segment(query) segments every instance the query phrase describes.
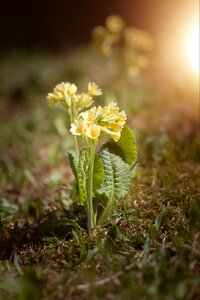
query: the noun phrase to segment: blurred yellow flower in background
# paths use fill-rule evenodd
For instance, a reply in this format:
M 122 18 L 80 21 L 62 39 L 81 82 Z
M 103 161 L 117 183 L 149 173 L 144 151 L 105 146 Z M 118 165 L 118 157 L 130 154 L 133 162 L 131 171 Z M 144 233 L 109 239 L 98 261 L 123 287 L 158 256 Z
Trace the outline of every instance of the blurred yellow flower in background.
M 111 15 L 106 18 L 105 22 L 105 26 L 98 26 L 93 29 L 92 34 L 93 38 L 93 42 L 103 55 L 108 58 L 113 58 L 113 62 L 118 65 L 118 72 L 120 76 L 126 75 L 130 78 L 139 76 L 141 70 L 147 67 L 148 63 L 147 52 L 151 50 L 153 46 L 153 41 L 149 33 L 143 30 L 128 26 L 126 26 L 124 20 L 120 16 L 116 15 Z
M 125 41 L 127 47 L 135 48 L 143 50 L 148 50 L 152 49 L 153 45 L 153 41 L 149 33 L 143 30 L 141 30 L 131 27 L 126 27 L 124 31 L 124 35 Z
M 105 23 L 107 27 L 111 32 L 116 33 L 120 33 L 123 29 L 125 25 L 125 22 L 124 21 L 120 16 L 116 15 L 111 15 L 107 17 Z
M 101 90 L 95 82 L 89 82 L 88 85 L 88 95 L 91 96 L 98 96 L 102 95 L 102 91 Z

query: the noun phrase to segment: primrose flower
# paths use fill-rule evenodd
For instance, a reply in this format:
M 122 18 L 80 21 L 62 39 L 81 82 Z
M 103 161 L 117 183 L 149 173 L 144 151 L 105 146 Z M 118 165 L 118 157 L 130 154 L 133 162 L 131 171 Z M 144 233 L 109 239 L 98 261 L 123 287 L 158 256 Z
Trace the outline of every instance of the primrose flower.
M 115 114 L 113 115 L 118 114 L 119 110 L 119 108 L 118 108 L 116 103 L 112 102 L 108 104 L 107 109 L 107 114 Z
M 122 122 L 116 122 L 118 121 L 114 122 L 112 122 L 108 123 L 108 125 L 104 127 L 108 128 L 111 128 L 114 132 L 121 131 L 122 127 L 123 127 Z
M 107 27 L 110 31 L 114 33 L 118 33 L 121 32 L 125 25 L 124 21 L 120 16 L 116 15 L 112 15 L 108 17 L 107 16 L 106 23 Z
M 95 106 L 90 109 L 90 110 L 83 112 L 79 115 L 78 119 L 75 123 L 71 125 L 71 130 L 72 134 L 86 136 L 92 139 L 97 139 L 101 136 L 108 135 L 116 141 L 120 139 L 122 129 L 126 121 L 126 115 L 124 111 L 119 112 L 119 107 L 118 109 L 117 104 L 112 102 L 107 106 L 103 107 L 99 106 L 98 108 Z
M 70 132 L 74 135 L 80 135 L 84 134 L 87 127 L 87 125 L 81 117 L 80 119 L 75 121 L 76 122 L 71 124 Z
M 153 46 L 153 42 L 151 37 L 146 31 L 137 29 L 132 27 L 128 27 L 125 29 L 124 36 L 125 40 L 128 47 L 137 48 L 139 48 L 143 50 L 150 50 Z
M 88 111 L 82 113 L 81 116 L 86 123 L 90 124 L 94 123 L 97 116 L 96 111 L 95 112 L 93 108 L 93 111 L 92 109 Z
M 98 125 L 94 124 L 90 124 L 87 128 L 85 133 L 86 133 L 87 136 L 92 139 L 97 140 L 100 135 L 101 127 Z
M 118 116 L 115 121 L 120 123 L 124 125 L 127 119 L 126 113 L 123 111 L 121 111 L 118 115 Z
M 58 103 L 62 100 L 64 101 L 63 96 L 60 92 L 53 91 L 55 92 L 53 93 L 48 93 L 47 98 L 47 99 L 49 106 L 53 106 Z
M 105 34 L 106 36 L 106 31 L 107 31 L 105 27 L 103 26 L 97 26 L 93 29 L 92 33 L 93 37 L 94 38 L 96 42 L 102 42 L 102 39 L 103 41 Z
M 101 90 L 96 83 L 92 82 L 89 82 L 88 85 L 88 95 L 91 96 L 98 96 L 102 95 L 102 91 Z
M 77 93 L 77 86 L 68 82 L 65 83 L 63 82 L 57 85 L 56 85 L 52 93 L 47 94 L 47 99 L 50 106 L 54 106 L 55 104 L 59 103 L 66 109 L 67 109 L 71 120 L 73 120 L 77 117 L 78 113 L 84 109 L 85 108 L 89 108 L 93 103 L 93 96 L 98 96 L 102 94 L 101 90 L 96 83 L 92 82 L 88 82 L 88 91 L 85 93 Z
M 71 104 L 71 96 L 75 95 L 77 91 L 77 86 L 74 84 L 72 84 L 67 82 L 65 83 L 63 82 L 57 85 L 56 85 L 53 91 L 53 93 L 49 93 L 47 96 L 47 99 L 50 106 L 55 105 L 55 104 L 60 102 L 63 106 L 68 106 L 68 108 Z
M 93 103 L 93 99 L 89 94 L 85 93 L 80 93 L 82 94 L 78 94 L 75 98 L 75 105 L 78 111 L 80 111 L 84 108 L 89 108 Z
M 108 129 L 107 128 L 103 128 L 103 132 L 109 135 L 113 140 L 117 142 L 119 139 L 121 135 L 121 132 L 119 131 L 116 132 Z
M 112 102 L 107 106 L 105 108 L 105 113 L 102 115 L 101 122 L 103 124 L 110 127 L 113 124 L 117 124 L 123 126 L 125 123 L 127 118 L 125 112 L 123 111 L 119 112 L 119 108 L 115 105 L 117 104 Z

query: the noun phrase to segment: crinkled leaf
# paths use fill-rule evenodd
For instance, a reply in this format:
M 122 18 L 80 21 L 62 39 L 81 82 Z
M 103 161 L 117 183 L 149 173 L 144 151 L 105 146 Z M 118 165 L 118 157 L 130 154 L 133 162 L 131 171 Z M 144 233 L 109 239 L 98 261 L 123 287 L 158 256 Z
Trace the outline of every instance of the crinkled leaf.
M 105 174 L 105 178 L 101 187 L 98 191 L 99 194 L 105 194 L 108 198 L 112 199 L 116 198 L 120 198 L 124 197 L 127 193 L 129 189 L 131 176 L 130 175 L 130 169 L 129 165 L 122 160 L 122 158 L 117 155 L 112 153 L 107 149 L 102 149 L 99 154 L 100 157 L 103 163 L 104 170 Z
M 78 176 L 78 180 L 79 196 L 79 200 L 80 204 L 84 204 L 87 200 L 87 184 L 88 176 L 89 158 L 89 149 L 85 148 L 81 150 L 79 155 L 78 170 L 77 174 Z
M 76 179 L 78 179 L 78 159 L 77 155 L 75 151 L 70 151 L 69 150 L 68 155 L 70 166 Z
M 96 191 L 100 188 L 105 176 L 105 174 L 103 164 L 101 159 L 98 154 L 95 154 L 94 168 L 93 175 L 93 194 L 96 194 Z
M 127 164 L 132 165 L 136 162 L 137 156 L 137 152 L 136 141 L 135 136 L 133 132 L 129 127 L 128 125 L 125 125 L 121 133 L 121 136 L 118 142 L 114 142 L 113 140 L 110 140 L 103 145 L 102 149 L 108 148 L 110 151 L 111 152 L 121 157 Z

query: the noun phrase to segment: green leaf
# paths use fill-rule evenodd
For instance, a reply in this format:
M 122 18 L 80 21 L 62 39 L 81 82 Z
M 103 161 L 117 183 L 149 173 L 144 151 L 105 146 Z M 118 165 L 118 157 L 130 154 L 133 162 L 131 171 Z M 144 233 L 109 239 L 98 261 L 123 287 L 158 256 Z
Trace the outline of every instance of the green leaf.
M 78 159 L 77 155 L 75 151 L 70 151 L 69 150 L 68 155 L 70 166 L 76 179 L 78 179 Z
M 103 145 L 102 149 L 108 148 L 110 151 L 111 152 L 121 157 L 127 164 L 132 165 L 136 162 L 137 156 L 137 152 L 136 141 L 135 136 L 133 132 L 129 127 L 128 125 L 125 125 L 121 133 L 121 136 L 118 142 L 114 142 L 113 140 L 110 140 Z
M 99 188 L 100 188 L 105 176 L 105 174 L 102 161 L 98 154 L 95 154 L 94 166 L 93 175 L 93 190 L 94 196 Z
M 165 209 L 163 208 L 156 217 L 155 223 L 156 229 L 157 230 L 159 230 L 161 228 L 165 221 Z
M 33 187 L 37 187 L 38 185 L 38 184 L 34 176 L 31 172 L 30 170 L 26 169 L 24 171 L 24 175 L 28 182 L 29 181 L 32 185 Z
M 129 165 L 122 160 L 122 158 L 112 153 L 107 149 L 104 149 L 100 151 L 99 155 L 103 163 L 104 170 L 105 174 L 105 178 L 101 187 L 97 192 L 99 193 L 97 194 L 104 194 L 109 198 L 111 199 L 120 198 L 124 197 L 127 193 L 129 189 L 130 185 L 130 169 Z
M 150 235 L 148 234 L 147 234 L 144 245 L 143 261 L 144 264 L 147 260 L 149 256 L 150 245 L 151 243 Z
M 88 177 L 89 159 L 89 149 L 87 148 L 85 148 L 80 151 L 78 165 L 78 170 L 77 174 L 78 178 L 79 198 L 79 202 L 80 204 L 84 204 L 86 202 L 87 198 L 87 183 Z

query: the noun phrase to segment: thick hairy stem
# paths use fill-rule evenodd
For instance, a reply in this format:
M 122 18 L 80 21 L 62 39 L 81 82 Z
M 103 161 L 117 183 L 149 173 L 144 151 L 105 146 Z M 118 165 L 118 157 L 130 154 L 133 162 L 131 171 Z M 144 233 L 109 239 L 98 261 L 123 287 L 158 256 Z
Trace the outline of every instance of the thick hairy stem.
M 77 155 L 79 155 L 79 150 L 77 137 L 78 136 L 74 135 L 74 142 Z
M 87 212 L 88 230 L 91 231 L 94 227 L 95 226 L 94 221 L 93 203 L 93 174 L 94 164 L 95 148 L 94 143 L 92 140 L 90 147 L 90 155 L 89 162 L 88 179 L 88 189 L 87 187 L 88 203 L 87 207 L 88 211 Z
M 70 115 L 71 119 L 71 123 L 74 123 L 76 117 L 75 112 L 75 105 L 72 99 L 71 110 L 71 117 Z M 78 156 L 79 154 L 79 149 L 77 137 L 78 136 L 74 135 L 74 141 L 75 149 Z

